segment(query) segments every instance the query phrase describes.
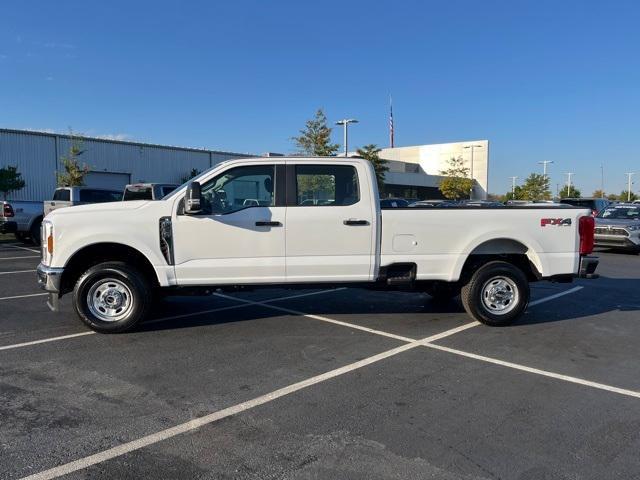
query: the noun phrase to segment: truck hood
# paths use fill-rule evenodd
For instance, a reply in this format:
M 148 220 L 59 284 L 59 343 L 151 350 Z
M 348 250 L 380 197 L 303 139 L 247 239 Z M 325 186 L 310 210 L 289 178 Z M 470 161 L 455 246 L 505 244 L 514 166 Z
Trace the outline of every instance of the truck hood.
M 83 214 L 83 213 L 92 214 L 98 214 L 106 212 L 113 212 L 135 210 L 143 207 L 149 204 L 150 200 L 138 200 L 136 201 L 128 201 L 112 202 L 82 205 L 60 208 L 51 212 L 47 217 L 51 219 L 61 216 Z

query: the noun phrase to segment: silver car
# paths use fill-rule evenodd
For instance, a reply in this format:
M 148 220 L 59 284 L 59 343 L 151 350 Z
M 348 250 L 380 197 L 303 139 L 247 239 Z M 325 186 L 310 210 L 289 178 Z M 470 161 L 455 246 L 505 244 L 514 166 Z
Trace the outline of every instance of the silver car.
M 640 253 L 640 204 L 619 204 L 608 206 L 599 213 L 596 218 L 595 233 L 595 245 L 602 247 L 622 248 Z

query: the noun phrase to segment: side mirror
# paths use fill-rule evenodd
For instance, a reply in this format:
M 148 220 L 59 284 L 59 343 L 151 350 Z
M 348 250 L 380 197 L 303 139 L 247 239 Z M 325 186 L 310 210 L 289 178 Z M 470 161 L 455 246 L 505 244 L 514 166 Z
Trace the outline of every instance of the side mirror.
M 201 187 L 200 183 L 195 181 L 189 183 L 187 187 L 185 198 L 184 206 L 184 210 L 185 214 L 197 214 L 201 212 L 202 208 L 202 204 Z

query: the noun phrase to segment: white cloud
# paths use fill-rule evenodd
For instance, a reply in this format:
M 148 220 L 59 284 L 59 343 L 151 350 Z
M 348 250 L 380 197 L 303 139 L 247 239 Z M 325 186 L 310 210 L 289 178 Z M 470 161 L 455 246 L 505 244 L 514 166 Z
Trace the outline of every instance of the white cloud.
M 98 138 L 109 140 L 124 141 L 132 140 L 133 138 L 131 135 L 123 133 L 117 133 L 115 134 L 106 134 L 96 135 L 97 139 Z
M 53 81 L 54 79 L 54 77 L 52 76 L 47 76 L 46 79 L 48 81 Z

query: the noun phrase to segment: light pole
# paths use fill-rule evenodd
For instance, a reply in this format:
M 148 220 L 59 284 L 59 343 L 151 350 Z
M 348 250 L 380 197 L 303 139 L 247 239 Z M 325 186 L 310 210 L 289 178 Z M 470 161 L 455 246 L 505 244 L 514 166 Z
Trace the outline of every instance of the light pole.
M 341 119 L 343 120 L 336 121 L 335 124 L 338 125 L 342 125 L 343 127 L 343 133 L 344 133 L 343 137 L 344 141 L 343 140 L 344 150 L 344 156 L 347 157 L 348 151 L 348 125 L 351 123 L 358 123 L 358 120 L 354 119 Z
M 543 176 L 546 180 L 547 174 L 547 166 L 548 164 L 552 164 L 555 162 L 546 160 L 544 161 L 539 161 L 538 164 L 542 164 L 543 166 Z
M 515 186 L 516 180 L 519 178 L 516 176 L 511 176 L 513 177 L 508 177 L 511 179 L 512 183 L 512 200 L 515 195 Z
M 473 144 L 471 145 L 467 145 L 462 148 L 467 149 L 471 149 L 470 170 L 470 175 L 472 182 L 474 179 L 474 149 L 483 147 L 483 145 L 479 144 Z M 474 184 L 471 189 L 470 195 L 470 199 L 473 199 L 474 188 Z
M 604 168 L 602 163 L 601 166 L 601 198 L 604 198 Z
M 631 187 L 632 183 L 631 178 L 635 173 L 636 172 L 629 172 L 624 174 L 627 175 L 628 179 L 628 184 L 627 195 L 628 197 L 627 202 L 630 202 L 631 200 Z
M 571 196 L 570 195 L 571 181 L 571 176 L 575 174 L 572 172 L 568 172 L 564 174 L 567 175 L 567 197 Z

